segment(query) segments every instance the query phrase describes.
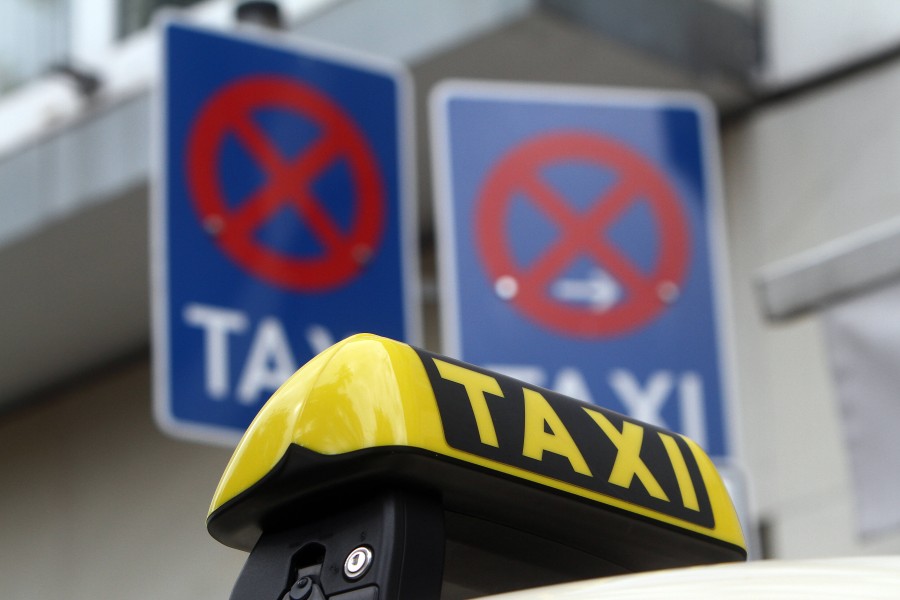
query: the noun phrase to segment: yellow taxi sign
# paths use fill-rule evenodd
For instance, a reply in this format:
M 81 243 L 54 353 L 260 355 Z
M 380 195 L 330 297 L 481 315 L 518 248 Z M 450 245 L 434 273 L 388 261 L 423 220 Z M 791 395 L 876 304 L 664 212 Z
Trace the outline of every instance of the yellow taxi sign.
M 334 493 L 360 485 L 389 481 L 433 490 L 442 497 L 446 509 L 573 540 L 580 547 L 592 544 L 595 533 L 629 542 L 629 532 L 644 532 L 639 544 L 663 566 L 742 559 L 746 554 L 744 539 L 732 503 L 710 459 L 690 439 L 483 369 L 373 335 L 360 334 L 335 345 L 305 365 L 271 397 L 247 431 L 224 474 L 211 504 L 208 525 L 211 534 L 225 544 L 249 550 L 267 524 L 280 519 L 300 519 L 298 507 L 310 508 Z M 665 550 L 676 538 L 685 544 Z M 570 531 L 555 532 L 553 527 L 565 525 Z
M 622 502 L 633 508 L 649 509 L 707 527 L 714 525 L 712 508 L 693 449 L 685 438 L 635 422 L 613 412 L 581 403 L 547 390 L 539 390 L 512 379 L 418 351 L 434 390 L 447 444 L 452 448 L 496 462 L 499 470 L 600 501 L 615 504 Z

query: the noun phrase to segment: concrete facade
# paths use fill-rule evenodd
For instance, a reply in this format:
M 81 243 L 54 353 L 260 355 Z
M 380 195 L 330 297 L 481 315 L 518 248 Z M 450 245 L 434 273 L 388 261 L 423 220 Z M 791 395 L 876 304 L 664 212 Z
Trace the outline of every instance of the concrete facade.
M 760 110 L 723 131 L 723 151 L 741 405 L 746 458 L 760 515 L 770 523 L 773 555 L 788 557 L 900 551 L 900 531 L 878 539 L 860 540 L 855 533 L 854 502 L 837 398 L 834 393 L 820 322 L 814 314 L 783 323 L 765 322 L 754 286 L 763 266 L 900 215 L 898 170 L 893 165 L 900 150 L 900 127 L 891 108 L 900 93 L 900 65 L 893 62 L 784 102 Z

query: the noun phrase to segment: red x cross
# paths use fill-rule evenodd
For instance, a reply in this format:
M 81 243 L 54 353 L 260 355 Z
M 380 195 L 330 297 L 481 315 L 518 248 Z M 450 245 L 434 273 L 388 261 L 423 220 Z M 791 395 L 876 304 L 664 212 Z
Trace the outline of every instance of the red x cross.
M 489 174 L 477 201 L 474 226 L 476 241 L 488 275 L 492 282 L 511 277 L 516 283 L 516 292 L 510 299 L 514 306 L 535 322 L 567 334 L 585 337 L 615 335 L 639 326 L 659 314 L 671 298 L 671 290 L 681 286 L 689 263 L 688 225 L 678 198 L 668 181 L 649 161 L 621 143 L 598 135 L 578 132 L 557 132 L 531 138 L 505 154 Z M 550 295 L 549 286 L 562 276 L 575 260 L 584 255 L 605 270 L 626 291 L 622 301 L 602 313 L 589 306 L 559 300 Z M 631 206 L 640 201 L 648 202 L 660 236 L 655 264 L 649 273 L 645 273 L 603 235 Z M 558 239 L 528 266 L 519 265 L 512 253 L 512 236 L 530 234 L 523 231 L 511 232 L 506 225 L 513 198 L 524 194 L 559 230 Z M 541 177 L 542 170 L 550 166 L 573 162 L 586 163 L 613 171 L 616 181 L 585 210 L 578 211 Z
M 355 124 L 336 104 L 315 89 L 294 80 L 272 76 L 245 78 L 222 89 L 202 109 L 188 141 L 187 176 L 191 196 L 201 221 L 224 253 L 244 269 L 277 286 L 302 291 L 325 291 L 344 284 L 358 273 L 378 247 L 383 233 L 385 218 L 384 188 L 372 150 Z M 291 256 L 261 244 L 254 237 L 254 233 L 285 205 L 294 209 L 323 248 L 322 255 L 311 257 Z M 218 160 L 222 145 L 232 132 L 265 175 L 265 183 L 231 209 L 226 202 Z M 320 131 L 319 137 L 296 157 L 286 158 L 252 117 L 261 108 L 273 108 L 296 113 L 316 124 Z M 311 184 L 338 160 L 345 160 L 348 166 L 353 190 L 353 214 L 348 231 L 342 230 L 320 198 L 314 196 Z

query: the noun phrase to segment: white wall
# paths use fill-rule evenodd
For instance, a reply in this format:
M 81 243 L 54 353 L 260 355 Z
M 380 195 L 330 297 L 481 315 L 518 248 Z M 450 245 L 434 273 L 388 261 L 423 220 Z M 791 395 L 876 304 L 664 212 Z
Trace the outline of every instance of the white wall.
M 745 455 L 760 512 L 770 523 L 774 550 L 779 557 L 825 556 L 864 553 L 900 552 L 900 532 L 864 541 L 856 537 L 854 500 L 837 399 L 830 378 L 819 319 L 813 315 L 780 325 L 764 323 L 752 286 L 754 274 L 762 266 L 900 214 L 900 120 L 895 109 L 900 101 L 900 64 L 894 63 L 810 94 L 766 108 L 727 130 L 723 145 L 735 310 Z
M 760 76 L 763 83 L 775 87 L 797 83 L 849 65 L 853 63 L 895 48 L 900 44 L 900 5 L 894 0 L 833 0 L 810 2 L 783 0 L 761 0 L 765 20 L 762 33 L 764 39 L 766 63 Z

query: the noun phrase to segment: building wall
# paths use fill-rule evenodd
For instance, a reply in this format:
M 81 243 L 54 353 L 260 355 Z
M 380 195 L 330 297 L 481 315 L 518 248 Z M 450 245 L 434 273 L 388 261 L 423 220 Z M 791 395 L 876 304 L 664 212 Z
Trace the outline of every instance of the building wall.
M 41 395 L 26 406 L 0 420 L 0 463 L 5 473 L 0 486 L 0 598 L 11 600 L 45 597 L 88 599 L 127 597 L 131 598 L 187 600 L 227 598 L 246 555 L 216 543 L 205 531 L 206 510 L 231 451 L 175 441 L 163 436 L 151 421 L 149 360 L 142 356 Z
M 819 318 L 813 315 L 778 324 L 764 322 L 754 287 L 759 268 L 900 214 L 900 171 L 896 167 L 900 153 L 900 123 L 895 108 L 900 100 L 900 64 L 896 61 L 761 109 L 727 128 L 723 137 L 725 183 L 745 459 L 760 516 L 769 526 L 771 549 L 777 557 L 825 556 L 864 553 L 900 552 L 900 532 L 862 541 L 856 534 L 854 495 L 841 422 L 841 409 L 833 388 Z

